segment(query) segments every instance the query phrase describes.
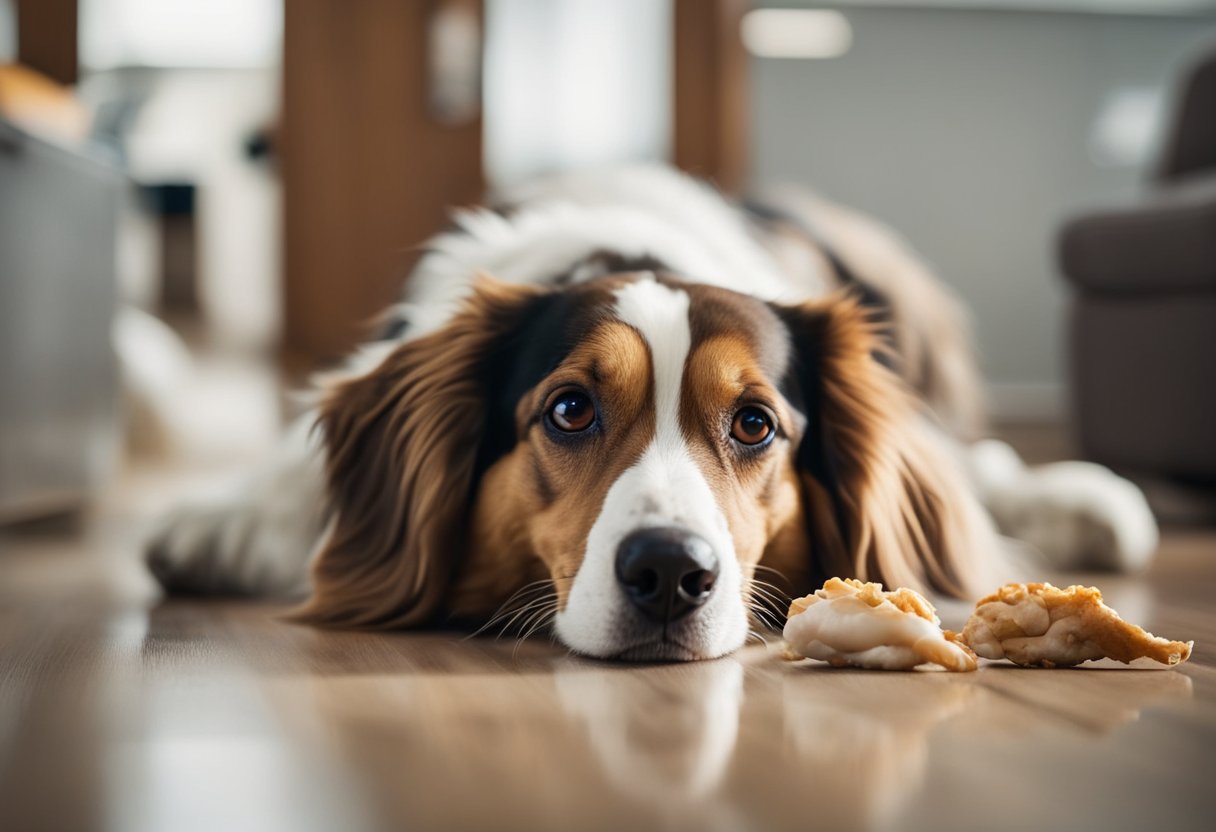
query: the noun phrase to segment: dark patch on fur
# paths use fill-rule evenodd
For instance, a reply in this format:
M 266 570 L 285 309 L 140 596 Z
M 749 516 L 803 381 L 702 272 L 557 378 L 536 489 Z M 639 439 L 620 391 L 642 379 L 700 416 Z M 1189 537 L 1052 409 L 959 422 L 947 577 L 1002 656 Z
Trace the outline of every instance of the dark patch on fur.
M 570 284 L 577 272 L 584 271 L 589 267 L 593 267 L 597 270 L 595 276 L 641 272 L 657 272 L 665 271 L 669 268 L 665 262 L 648 254 L 628 255 L 612 250 L 602 249 L 593 252 L 575 263 L 563 274 L 554 279 L 554 283 L 558 285 Z
M 404 338 L 410 327 L 410 321 L 397 310 L 392 310 L 381 322 L 380 328 L 376 334 L 374 341 L 398 341 Z
M 786 372 L 781 377 L 780 389 L 788 402 L 806 417 L 806 429 L 796 452 L 796 464 L 799 469 L 808 473 L 822 485 L 832 500 L 833 511 L 839 530 L 849 529 L 849 511 L 841 496 L 840 461 L 820 416 L 825 398 L 820 370 L 822 362 L 820 332 L 809 331 L 805 321 L 798 318 L 798 309 L 778 306 L 773 311 L 783 322 L 793 353 Z
M 483 473 L 512 449 L 518 440 L 515 411 L 522 397 L 561 364 L 583 337 L 609 316 L 608 289 L 596 284 L 586 284 L 539 296 L 532 303 L 512 334 L 493 355 L 486 356 L 481 368 L 481 381 L 490 393 L 487 427 L 478 455 L 477 474 Z

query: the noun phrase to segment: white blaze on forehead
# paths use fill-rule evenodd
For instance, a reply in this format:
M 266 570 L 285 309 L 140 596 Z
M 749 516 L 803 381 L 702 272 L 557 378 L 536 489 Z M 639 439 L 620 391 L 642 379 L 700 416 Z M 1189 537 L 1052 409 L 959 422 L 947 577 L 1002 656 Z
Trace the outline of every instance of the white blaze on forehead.
M 702 657 L 721 655 L 740 646 L 747 633 L 746 615 L 740 594 L 741 576 L 727 522 L 705 478 L 692 457 L 678 421 L 685 364 L 691 349 L 690 298 L 685 291 L 663 285 L 650 276 L 625 286 L 616 293 L 618 319 L 635 328 L 647 344 L 652 362 L 656 435 L 637 463 L 623 473 L 609 489 L 598 517 L 589 534 L 585 554 L 564 610 L 557 615 L 556 632 L 571 647 L 589 655 L 612 656 L 637 645 L 645 637 L 654 637 L 638 625 L 638 617 L 616 582 L 615 569 L 616 550 L 625 536 L 638 529 L 678 525 L 699 535 L 711 544 L 721 567 L 713 597 L 678 629 L 683 646 Z
M 637 329 L 649 347 L 653 368 L 657 442 L 669 448 L 675 444 L 684 445 L 679 423 L 680 394 L 685 366 L 691 347 L 691 331 L 689 316 L 690 299 L 686 292 L 663 285 L 652 279 L 645 279 L 628 285 L 617 292 L 617 318 Z

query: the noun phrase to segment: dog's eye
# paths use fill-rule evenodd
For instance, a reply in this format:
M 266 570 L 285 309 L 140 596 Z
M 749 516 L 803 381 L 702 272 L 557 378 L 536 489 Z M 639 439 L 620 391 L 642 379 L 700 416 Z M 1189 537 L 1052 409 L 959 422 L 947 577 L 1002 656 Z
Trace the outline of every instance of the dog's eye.
M 740 409 L 735 415 L 732 424 L 731 434 L 734 439 L 744 445 L 753 446 L 759 445 L 769 440 L 775 432 L 775 419 L 770 412 L 759 406 L 750 405 Z
M 550 407 L 549 418 L 553 425 L 561 431 L 573 433 L 585 430 L 593 424 L 596 415 L 594 406 L 589 397 L 582 393 L 575 391 L 568 391 L 559 395 Z

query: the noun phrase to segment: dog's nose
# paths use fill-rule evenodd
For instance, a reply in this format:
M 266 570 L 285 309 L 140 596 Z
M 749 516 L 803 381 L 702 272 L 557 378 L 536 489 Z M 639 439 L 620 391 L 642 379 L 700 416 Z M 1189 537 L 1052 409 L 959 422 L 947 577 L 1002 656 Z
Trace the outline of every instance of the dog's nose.
M 702 604 L 711 596 L 720 568 L 711 545 L 704 538 L 680 528 L 650 528 L 633 532 L 620 543 L 616 558 L 616 576 L 626 595 L 645 615 L 660 621 L 674 620 Z

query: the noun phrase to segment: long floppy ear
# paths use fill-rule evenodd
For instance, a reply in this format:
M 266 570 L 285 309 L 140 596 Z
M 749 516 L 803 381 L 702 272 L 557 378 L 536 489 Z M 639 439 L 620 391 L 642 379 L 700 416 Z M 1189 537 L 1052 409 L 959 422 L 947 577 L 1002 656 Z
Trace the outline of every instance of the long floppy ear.
M 793 338 L 796 349 L 789 381 L 793 397 L 801 399 L 809 422 L 797 453 L 817 571 L 964 597 L 974 595 L 983 560 L 997 558 L 998 540 L 990 521 L 973 495 L 944 437 L 922 411 L 914 396 L 879 357 L 887 346 L 862 306 L 849 295 L 837 295 L 801 306 L 777 307 Z
M 295 617 L 312 623 L 335 626 L 391 628 L 417 626 L 430 622 L 444 599 L 462 555 L 466 523 L 485 435 L 490 387 L 510 341 L 541 291 L 482 278 L 457 314 L 441 329 L 398 346 L 373 371 L 330 387 L 317 420 L 324 435 L 331 517 L 329 532 L 313 565 L 313 596 Z

